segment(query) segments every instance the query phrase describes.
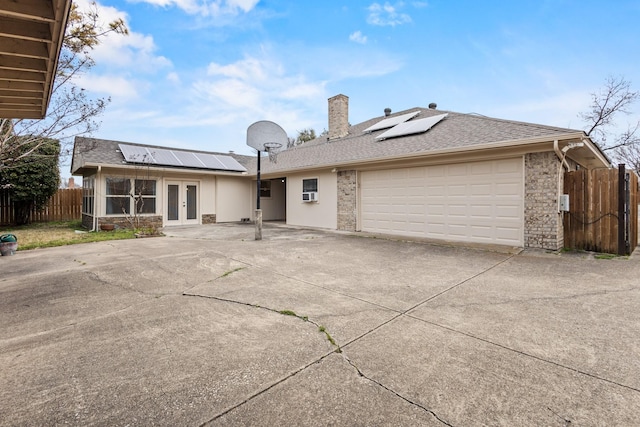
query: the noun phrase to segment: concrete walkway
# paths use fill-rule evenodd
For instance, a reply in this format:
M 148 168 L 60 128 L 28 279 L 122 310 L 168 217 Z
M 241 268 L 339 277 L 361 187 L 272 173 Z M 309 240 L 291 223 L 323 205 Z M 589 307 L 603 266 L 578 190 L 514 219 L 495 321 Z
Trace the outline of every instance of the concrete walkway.
M 0 259 L 0 425 L 219 426 L 337 425 L 342 426 L 484 426 L 640 426 L 640 264 L 637 258 L 596 259 L 592 256 L 528 251 L 516 254 L 399 241 L 265 224 L 262 241 L 255 241 L 253 225 L 217 225 L 168 229 L 167 237 L 96 243 L 22 252 Z

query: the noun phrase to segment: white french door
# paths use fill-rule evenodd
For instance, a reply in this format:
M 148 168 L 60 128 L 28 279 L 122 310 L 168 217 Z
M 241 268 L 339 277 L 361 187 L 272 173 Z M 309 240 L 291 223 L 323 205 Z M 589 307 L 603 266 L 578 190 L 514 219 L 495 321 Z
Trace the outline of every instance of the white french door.
M 165 207 L 165 224 L 170 226 L 173 225 L 199 224 L 199 204 L 198 183 L 189 181 L 167 181 L 165 187 L 165 194 L 166 198 Z

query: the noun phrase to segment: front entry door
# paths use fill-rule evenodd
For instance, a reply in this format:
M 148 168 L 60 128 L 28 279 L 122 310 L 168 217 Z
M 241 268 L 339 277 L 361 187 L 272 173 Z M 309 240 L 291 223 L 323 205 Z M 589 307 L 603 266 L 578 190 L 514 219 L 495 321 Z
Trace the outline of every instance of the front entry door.
M 176 225 L 199 224 L 198 185 L 196 182 L 182 181 L 167 181 L 166 188 L 166 214 L 165 212 L 166 225 Z

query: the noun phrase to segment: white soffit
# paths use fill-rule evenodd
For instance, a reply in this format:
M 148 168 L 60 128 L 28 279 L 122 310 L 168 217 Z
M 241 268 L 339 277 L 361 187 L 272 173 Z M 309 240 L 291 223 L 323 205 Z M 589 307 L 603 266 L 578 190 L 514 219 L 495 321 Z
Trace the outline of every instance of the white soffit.
M 422 119 L 414 120 L 399 124 L 385 132 L 379 135 L 374 139 L 381 140 L 389 138 L 414 134 L 425 132 L 434 126 L 448 115 L 447 113 L 429 117 Z
M 216 170 L 245 172 L 246 168 L 240 164 L 237 160 L 230 156 L 202 153 L 198 153 L 151 147 L 145 147 L 123 144 L 119 144 L 119 148 L 123 155 L 126 162 L 130 163 L 182 167 Z
M 367 133 L 372 132 L 378 130 L 390 128 L 398 124 L 405 122 L 410 119 L 414 117 L 420 113 L 420 111 L 415 111 L 413 112 L 385 119 L 382 120 L 364 130 L 363 129 L 363 133 Z

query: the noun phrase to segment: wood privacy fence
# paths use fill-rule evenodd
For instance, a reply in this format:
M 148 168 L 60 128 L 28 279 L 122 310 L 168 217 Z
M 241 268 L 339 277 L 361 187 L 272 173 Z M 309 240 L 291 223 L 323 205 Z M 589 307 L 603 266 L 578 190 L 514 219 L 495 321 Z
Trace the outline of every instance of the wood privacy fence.
M 31 222 L 38 222 L 61 221 L 76 220 L 81 219 L 82 211 L 82 188 L 73 188 L 69 189 L 59 189 L 49 200 L 46 206 L 40 211 L 33 210 L 31 213 Z M 15 221 L 13 204 L 8 191 L 0 191 L 0 225 L 14 225 Z
M 567 248 L 623 255 L 630 254 L 636 247 L 638 242 L 638 177 L 634 172 L 626 170 L 623 164 L 617 169 L 609 169 L 581 170 L 564 173 L 564 193 L 569 195 L 569 212 L 564 213 L 564 241 Z

